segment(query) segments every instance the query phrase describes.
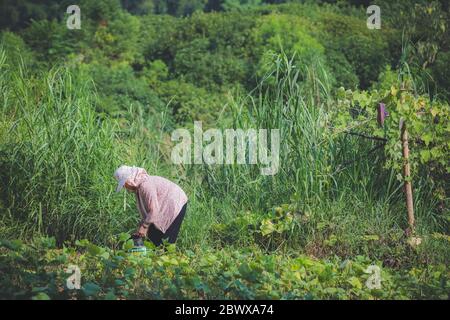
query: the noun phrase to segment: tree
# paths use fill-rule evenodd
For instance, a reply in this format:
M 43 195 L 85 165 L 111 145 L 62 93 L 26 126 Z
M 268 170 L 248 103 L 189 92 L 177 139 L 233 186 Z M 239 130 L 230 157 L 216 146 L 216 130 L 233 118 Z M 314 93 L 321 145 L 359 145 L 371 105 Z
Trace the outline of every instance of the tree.
M 151 13 L 153 13 L 154 9 L 155 9 L 155 5 L 153 0 L 121 0 L 122 6 L 123 8 L 133 14 L 138 15 L 143 15 Z

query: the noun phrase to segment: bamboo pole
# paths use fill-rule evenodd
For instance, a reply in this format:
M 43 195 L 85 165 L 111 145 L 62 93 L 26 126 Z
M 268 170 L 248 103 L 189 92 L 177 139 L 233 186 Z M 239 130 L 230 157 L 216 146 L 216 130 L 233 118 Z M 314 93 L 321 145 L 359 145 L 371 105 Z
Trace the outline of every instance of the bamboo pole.
M 406 202 L 408 217 L 408 222 L 410 230 L 413 234 L 414 228 L 415 223 L 413 201 L 413 197 L 411 181 L 411 176 L 409 158 L 408 134 L 405 121 L 403 122 L 401 128 L 401 135 L 403 154 L 404 165 L 403 170 L 404 168 L 404 187 L 406 198 Z

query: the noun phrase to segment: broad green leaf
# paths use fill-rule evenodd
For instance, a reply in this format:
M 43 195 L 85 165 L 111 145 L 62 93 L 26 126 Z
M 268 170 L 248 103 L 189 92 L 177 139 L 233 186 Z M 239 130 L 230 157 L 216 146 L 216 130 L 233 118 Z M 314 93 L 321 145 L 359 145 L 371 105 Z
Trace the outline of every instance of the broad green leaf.
M 359 279 L 355 277 L 351 277 L 348 281 L 353 287 L 360 290 L 362 289 L 362 285 Z
M 43 292 L 39 292 L 39 293 L 33 296 L 32 299 L 33 300 L 49 300 L 51 299 L 47 294 Z
M 85 295 L 88 296 L 94 296 L 98 294 L 100 292 L 101 288 L 96 284 L 92 282 L 89 282 L 82 286 L 82 289 Z

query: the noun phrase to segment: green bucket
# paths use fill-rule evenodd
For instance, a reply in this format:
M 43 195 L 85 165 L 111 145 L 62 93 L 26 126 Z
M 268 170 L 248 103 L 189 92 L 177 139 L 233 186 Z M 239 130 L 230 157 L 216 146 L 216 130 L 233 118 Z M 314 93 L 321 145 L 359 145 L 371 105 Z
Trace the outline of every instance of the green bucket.
M 147 252 L 147 248 L 144 246 L 136 246 L 138 247 L 134 247 L 128 250 L 130 251 L 127 252 L 134 253 L 145 253 Z

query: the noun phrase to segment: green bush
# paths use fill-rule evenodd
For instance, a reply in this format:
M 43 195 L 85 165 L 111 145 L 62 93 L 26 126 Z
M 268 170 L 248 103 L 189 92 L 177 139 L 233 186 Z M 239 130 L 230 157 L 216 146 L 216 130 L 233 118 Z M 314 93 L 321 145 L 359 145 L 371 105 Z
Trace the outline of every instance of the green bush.
M 245 83 L 248 75 L 248 65 L 246 61 L 226 52 L 221 52 L 215 53 L 211 48 L 211 43 L 206 39 L 195 39 L 188 45 L 177 51 L 174 61 L 175 75 L 190 83 L 194 83 L 198 86 L 209 88 L 215 88 L 223 86 L 230 86 L 235 83 Z
M 450 97 L 450 79 L 448 76 L 448 72 L 446 72 L 446 68 L 450 65 L 450 52 L 442 52 L 437 55 L 435 63 L 432 68 L 433 72 L 433 77 L 435 82 L 439 89 L 438 92 L 442 92 L 442 93 L 446 98 Z
M 93 63 L 89 64 L 84 64 L 80 65 L 80 72 L 84 72 L 93 79 L 98 93 L 99 101 L 97 105 L 97 112 L 104 113 L 115 117 L 123 115 L 131 106 L 142 107 L 144 111 L 151 110 L 154 112 L 160 112 L 164 107 L 162 103 L 155 92 L 149 88 L 148 82 L 143 78 L 137 76 L 129 65 L 125 63 L 115 64 L 109 67 L 98 63 Z
M 218 93 L 214 93 L 185 81 L 181 80 L 170 80 L 168 81 L 158 83 L 154 88 L 155 91 L 158 95 L 167 105 L 177 123 L 191 123 L 195 120 L 202 121 L 206 123 L 214 123 L 222 109 L 222 99 L 224 95 Z
M 319 42 L 308 33 L 309 26 L 307 21 L 291 15 L 286 15 L 272 14 L 260 17 L 253 32 L 254 41 L 257 49 L 255 50 L 260 57 L 260 65 L 258 69 L 257 74 L 261 77 L 268 73 L 268 69 L 272 68 L 272 63 L 267 63 L 266 59 L 261 59 L 268 52 L 283 53 L 287 56 L 291 57 L 295 56 L 295 61 L 298 66 L 313 64 L 313 61 L 323 58 L 324 48 Z
M 16 68 L 18 69 L 21 65 L 25 64 L 27 68 L 36 67 L 37 63 L 34 56 L 34 52 L 26 45 L 24 41 L 21 37 L 14 33 L 8 32 L 2 32 L 0 35 L 0 48 L 5 54 L 10 68 Z
M 361 88 L 366 88 L 378 79 L 379 74 L 390 61 L 389 50 L 389 43 L 385 37 L 383 31 L 376 32 L 367 28 L 365 20 L 352 17 L 346 17 L 333 13 L 325 13 L 321 16 L 320 25 L 325 41 L 332 57 L 339 57 L 343 60 L 342 54 L 348 62 L 344 66 L 350 64 L 353 70 L 358 77 Z M 344 73 L 341 78 L 343 83 L 348 82 L 347 78 Z M 341 72 L 336 72 L 336 77 L 341 76 Z
M 92 54 L 92 59 L 97 59 L 97 56 L 103 56 L 109 61 L 118 61 L 131 63 L 141 58 L 141 51 L 138 43 L 139 39 L 140 20 L 132 15 L 125 12 L 119 11 L 114 17 L 114 18 L 104 24 L 100 24 L 95 31 L 93 44 L 95 49 Z
M 22 32 L 23 38 L 28 46 L 32 49 L 37 58 L 40 63 L 49 64 L 55 64 L 59 62 L 64 62 L 68 55 L 76 53 L 80 48 L 81 42 L 85 34 L 84 31 L 78 32 L 72 32 L 63 24 L 55 20 L 40 20 L 38 21 L 33 21 L 29 27 Z

